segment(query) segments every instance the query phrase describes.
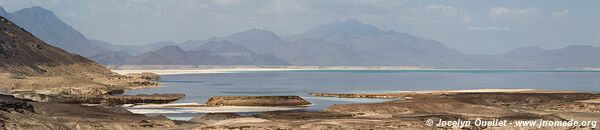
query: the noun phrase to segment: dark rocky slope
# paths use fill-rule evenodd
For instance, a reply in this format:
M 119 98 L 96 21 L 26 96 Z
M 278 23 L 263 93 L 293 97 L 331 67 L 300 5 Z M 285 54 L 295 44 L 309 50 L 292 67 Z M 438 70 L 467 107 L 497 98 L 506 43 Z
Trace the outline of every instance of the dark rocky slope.
M 154 86 L 158 84 L 142 77 L 126 76 L 115 74 L 105 67 L 81 56 L 69 53 L 59 48 L 47 44 L 22 28 L 19 27 L 4 17 L 0 17 L 0 91 L 18 95 L 24 98 L 47 100 L 39 97 L 63 97 L 66 95 L 73 98 L 81 103 L 85 103 L 89 99 L 94 99 L 104 101 L 112 101 L 132 103 L 153 100 L 157 100 L 172 101 L 183 97 L 183 95 L 176 95 L 171 98 L 145 97 L 142 95 L 134 97 L 106 96 L 117 93 L 120 93 L 126 89 L 130 89 Z M 99 102 L 98 101 L 91 101 L 87 103 Z
M 102 106 L 86 106 L 75 104 L 65 104 L 49 102 L 36 102 L 29 100 L 18 99 L 11 96 L 4 95 L 0 95 L 0 128 L 9 129 L 33 129 L 37 130 L 58 129 L 141 129 L 154 128 L 163 129 L 177 125 L 176 123 L 162 116 L 149 117 L 144 115 L 134 114 L 120 107 Z
M 14 23 L 3 17 L 0 17 L 0 64 L 0 72 L 5 72 L 16 73 L 34 76 L 37 75 L 79 75 L 83 76 L 88 75 L 109 75 L 111 71 L 93 61 L 80 56 L 71 54 L 59 48 L 51 46 L 47 44 L 30 33 L 19 27 Z M 74 69 L 76 68 L 86 68 L 84 69 Z

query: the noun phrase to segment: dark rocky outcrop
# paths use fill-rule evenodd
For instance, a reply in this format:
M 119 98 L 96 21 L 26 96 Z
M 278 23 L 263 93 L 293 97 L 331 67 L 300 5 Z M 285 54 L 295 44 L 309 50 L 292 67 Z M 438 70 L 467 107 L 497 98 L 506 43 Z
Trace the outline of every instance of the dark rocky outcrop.
M 50 95 L 34 93 L 26 92 L 21 93 L 13 94 L 21 98 L 31 99 L 36 101 L 47 102 L 54 102 L 70 104 L 96 104 L 113 105 L 132 104 L 149 103 L 160 104 L 165 103 L 169 103 L 183 98 L 186 96 L 183 94 L 154 94 L 148 95 L 144 94 L 132 95 Z
M 312 104 L 298 96 L 215 96 L 217 97 L 212 97 L 208 100 L 206 104 L 208 105 L 217 106 L 295 106 L 308 105 Z
M 105 104 L 114 105 L 127 104 L 150 103 L 155 103 L 159 104 L 172 102 L 183 98 L 186 96 L 183 94 L 154 94 L 150 95 L 142 94 L 137 95 L 118 95 L 96 96 L 88 96 L 76 97 L 78 96 L 70 97 L 58 97 L 57 100 L 51 102 L 61 102 L 73 104 Z
M 131 77 L 144 79 L 153 81 L 157 81 L 161 79 L 160 75 L 159 75 L 155 73 L 145 72 L 141 73 L 132 73 L 124 75 L 127 76 Z
M 143 129 L 152 128 L 161 129 L 176 126 L 176 123 L 162 116 L 149 117 L 144 115 L 134 114 L 120 107 L 104 106 L 87 106 L 75 104 L 67 104 L 47 102 L 35 102 L 28 100 L 19 99 L 6 95 L 0 95 L 0 127 L 6 129 L 89 129 Z

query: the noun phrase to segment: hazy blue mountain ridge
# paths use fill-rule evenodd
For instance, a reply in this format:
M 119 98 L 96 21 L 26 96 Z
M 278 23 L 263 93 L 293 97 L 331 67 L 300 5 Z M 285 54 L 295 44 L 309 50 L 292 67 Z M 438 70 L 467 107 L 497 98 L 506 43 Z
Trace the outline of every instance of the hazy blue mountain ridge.
M 0 15 L 4 16 L 13 21 L 46 42 L 70 52 L 91 58 L 103 64 L 185 65 L 305 65 L 328 66 L 415 66 L 439 68 L 511 69 L 552 68 L 600 68 L 600 48 L 591 46 L 580 46 L 574 45 L 559 49 L 547 50 L 537 47 L 518 48 L 505 54 L 490 55 L 467 54 L 443 44 L 437 41 L 394 31 L 385 31 L 375 26 L 363 23 L 355 19 L 348 19 L 329 23 L 309 29 L 301 33 L 293 35 L 288 35 L 285 39 L 268 30 L 260 29 L 252 29 L 221 37 L 215 37 L 199 40 L 191 40 L 180 43 L 169 41 L 152 43 L 141 45 L 116 45 L 104 41 L 87 39 L 84 35 L 58 18 L 50 11 L 36 6 L 9 13 L 0 7 Z
M 94 41 L 88 39 L 81 33 L 65 23 L 61 20 L 52 12 L 48 10 L 38 6 L 27 8 L 16 11 L 12 13 L 9 13 L 0 8 L 0 15 L 5 17 L 22 27 L 47 43 L 51 45 L 56 46 L 65 50 L 69 52 L 78 54 L 87 57 L 97 54 L 109 52 L 110 50 L 100 46 L 96 45 Z

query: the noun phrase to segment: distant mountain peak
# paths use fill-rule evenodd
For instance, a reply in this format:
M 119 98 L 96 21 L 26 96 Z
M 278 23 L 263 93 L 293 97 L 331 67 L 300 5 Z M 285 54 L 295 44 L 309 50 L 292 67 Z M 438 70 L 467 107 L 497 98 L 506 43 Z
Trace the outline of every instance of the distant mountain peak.
M 544 50 L 544 49 L 538 46 L 531 46 L 527 47 L 522 47 L 514 49 L 516 50 L 531 50 L 529 51 L 534 50 Z
M 49 16 L 57 17 L 55 15 L 55 14 L 51 11 L 40 6 L 33 6 L 29 8 L 25 8 L 17 11 L 14 13 L 24 13 L 36 15 Z
M 350 19 L 346 19 L 341 22 L 341 24 L 346 25 L 368 25 L 366 24 L 365 24 L 358 20 L 353 18 L 348 18 Z
M 522 47 L 514 49 L 508 52 L 504 53 L 506 56 L 506 54 L 513 55 L 521 55 L 526 54 L 537 53 L 545 51 L 543 48 L 536 46 L 531 46 L 527 47 Z
M 174 45 L 169 45 L 171 46 L 165 46 L 153 52 L 167 51 L 170 52 L 185 52 L 184 50 L 179 47 Z
M 275 37 L 279 37 L 273 32 L 268 30 L 260 29 L 251 29 L 237 33 L 231 35 L 239 35 L 237 36 L 241 35 L 254 36 L 262 36 Z
M 219 40 L 217 41 L 210 41 L 204 44 L 205 45 L 223 45 L 231 46 L 235 45 L 230 42 L 223 40 Z
M 564 48 L 565 49 L 591 49 L 596 48 L 596 47 L 589 45 L 570 45 Z
M 165 58 L 168 58 L 164 60 L 180 60 L 186 56 L 187 54 L 188 53 L 179 47 L 177 46 L 166 46 L 154 51 L 152 51 L 152 52 Z
M 34 20 L 38 20 L 47 23 L 51 23 L 55 25 L 63 26 L 65 28 L 69 27 L 68 28 L 72 30 L 76 30 L 75 29 L 65 23 L 59 18 L 51 11 L 40 6 L 32 6 L 34 7 L 25 8 L 14 12 L 13 14 L 19 16 L 24 17 L 28 17 L 28 21 L 26 22 L 34 22 Z
M 0 5 L 0 15 L 4 16 L 4 14 L 7 14 L 6 10 L 2 7 Z
M 310 29 L 303 33 L 303 37 L 326 37 L 338 35 L 347 36 L 358 36 L 367 35 L 382 34 L 386 32 L 372 25 L 363 23 L 360 21 L 356 19 L 350 18 L 351 19 L 346 19 L 342 21 L 338 21 L 323 25 Z
M 272 31 L 260 29 L 252 29 L 240 32 L 227 36 L 218 39 L 225 40 L 226 40 L 235 44 L 240 44 L 244 45 L 247 43 L 263 43 L 275 41 L 282 41 L 282 39 Z
M 234 55 L 234 56 L 245 55 L 250 55 L 255 53 L 245 47 L 240 45 L 236 45 L 230 42 L 226 41 L 210 41 L 206 43 L 195 49 L 193 50 L 209 50 L 220 54 L 225 56 L 229 56 Z
M 28 9 L 40 11 L 52 12 L 40 6 L 33 6 L 29 8 L 25 8 Z
M 261 32 L 268 33 L 272 33 L 272 32 L 267 30 L 256 28 L 252 28 L 254 29 L 250 29 L 242 32 Z
M 161 42 L 156 42 L 145 44 L 147 46 L 173 46 L 179 44 L 173 41 L 159 41 Z
M 362 23 L 360 21 L 354 18 L 349 18 L 342 20 L 345 22 L 355 22 Z

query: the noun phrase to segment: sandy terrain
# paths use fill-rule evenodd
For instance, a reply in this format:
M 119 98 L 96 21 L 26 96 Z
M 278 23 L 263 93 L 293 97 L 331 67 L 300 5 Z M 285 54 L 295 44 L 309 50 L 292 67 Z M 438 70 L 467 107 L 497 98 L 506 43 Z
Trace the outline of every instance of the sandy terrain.
M 468 125 L 461 128 L 468 129 L 585 129 L 598 128 L 597 123 L 600 119 L 600 103 L 594 102 L 599 98 L 600 94 L 584 93 L 570 93 L 563 91 L 535 90 L 461 90 L 459 91 L 436 91 L 425 93 L 412 93 L 414 98 L 377 103 L 368 103 L 333 105 L 322 111 L 309 112 L 297 111 L 266 112 L 261 114 L 248 116 L 238 116 L 224 115 L 218 120 L 223 120 L 220 124 L 210 123 L 198 126 L 197 129 L 326 129 L 444 129 L 462 129 L 458 126 L 434 126 L 427 125 L 426 121 L 431 120 L 437 124 L 438 120 L 451 121 L 460 120 L 474 122 L 478 120 L 505 120 L 511 123 L 515 123 L 519 121 L 571 121 L 569 120 L 592 122 L 586 126 L 519 126 L 512 124 L 505 126 L 486 126 Z M 398 96 L 398 94 L 377 94 L 377 96 Z M 253 122 L 254 118 L 264 119 L 269 121 Z M 246 117 L 255 117 L 250 120 L 244 121 Z M 201 122 L 204 120 L 196 119 L 195 121 Z M 211 117 L 219 117 L 218 114 Z M 219 122 L 212 119 L 211 122 Z

